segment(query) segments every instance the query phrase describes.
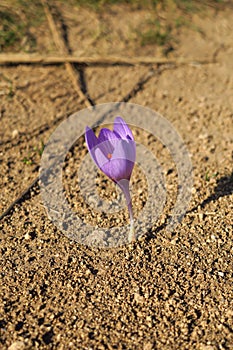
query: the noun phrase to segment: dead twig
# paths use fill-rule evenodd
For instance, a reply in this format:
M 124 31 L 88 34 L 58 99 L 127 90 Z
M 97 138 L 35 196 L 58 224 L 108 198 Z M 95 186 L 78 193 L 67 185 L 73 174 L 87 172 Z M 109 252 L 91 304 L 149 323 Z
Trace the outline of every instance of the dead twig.
M 143 65 L 147 66 L 156 65 L 163 65 L 167 64 L 184 65 L 194 64 L 199 65 L 211 64 L 216 63 L 215 58 L 207 59 L 187 59 L 182 57 L 173 59 L 150 57 L 132 57 L 134 58 L 112 56 L 94 57 L 79 57 L 71 55 L 62 54 L 57 56 L 50 56 L 31 54 L 19 54 L 9 53 L 7 54 L 0 54 L 0 65 L 11 65 L 26 64 L 31 65 L 35 64 L 46 65 L 53 65 L 64 64 L 72 67 L 72 64 L 75 64 L 87 66 L 112 66 L 116 65 L 121 66 L 128 66 Z M 71 70 L 70 75 L 72 71 L 72 80 L 75 76 L 76 85 L 77 84 L 75 71 Z
M 49 25 L 53 38 L 56 47 L 58 51 L 61 55 L 66 55 L 68 54 L 68 50 L 62 38 L 57 29 L 52 15 L 49 9 L 49 7 L 46 1 L 47 0 L 41 0 Z M 78 82 L 77 81 L 76 71 L 74 67 L 71 62 L 66 61 L 65 63 L 65 67 L 71 80 L 75 90 L 79 96 L 83 99 L 84 99 L 85 105 L 88 107 L 92 106 L 92 103 L 91 103 L 89 98 L 85 95 L 79 86 Z

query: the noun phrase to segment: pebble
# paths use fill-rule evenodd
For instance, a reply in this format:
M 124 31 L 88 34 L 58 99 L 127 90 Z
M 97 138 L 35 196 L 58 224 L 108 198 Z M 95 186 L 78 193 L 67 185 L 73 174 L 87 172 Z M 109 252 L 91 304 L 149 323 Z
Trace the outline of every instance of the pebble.
M 27 240 L 31 240 L 29 239 L 31 238 L 29 233 L 26 233 L 24 237 L 26 241 Z
M 143 303 L 144 301 L 144 297 L 137 293 L 135 293 L 134 296 L 135 301 L 139 303 Z
M 153 348 L 153 344 L 151 343 L 145 343 L 143 346 L 143 350 L 152 350 Z
M 21 341 L 17 341 L 13 343 L 9 346 L 8 350 L 23 350 L 25 348 L 25 344 Z
M 19 133 L 20 132 L 16 129 L 15 128 L 12 132 L 12 138 L 14 138 L 18 137 Z
M 218 271 L 218 275 L 221 277 L 224 277 L 224 273 L 222 271 Z
M 202 344 L 200 346 L 200 350 L 214 350 L 214 347 L 210 345 L 206 345 Z

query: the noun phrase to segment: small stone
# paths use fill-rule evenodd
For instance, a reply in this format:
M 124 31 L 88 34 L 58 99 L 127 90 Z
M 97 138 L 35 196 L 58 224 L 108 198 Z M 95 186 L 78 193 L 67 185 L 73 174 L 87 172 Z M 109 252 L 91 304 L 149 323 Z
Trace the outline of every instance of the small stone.
M 224 273 L 221 271 L 219 271 L 218 274 L 220 277 L 224 277 Z
M 203 215 L 204 214 L 200 213 L 197 215 L 199 216 L 199 220 L 202 221 L 203 219 Z
M 31 240 L 29 239 L 31 238 L 29 233 L 26 233 L 24 237 L 26 241 L 27 240 Z
M 8 350 L 23 350 L 25 348 L 25 344 L 21 341 L 17 341 L 13 343 L 9 346 Z
M 18 137 L 19 133 L 20 132 L 16 129 L 15 128 L 12 132 L 12 138 L 14 138 Z
M 214 347 L 210 345 L 200 344 L 200 350 L 214 350 Z
M 144 297 L 137 293 L 135 293 L 134 296 L 135 301 L 138 303 L 143 303 L 144 301 Z
M 149 342 L 143 345 L 143 350 L 152 350 L 153 348 L 153 344 Z
M 171 242 L 172 245 L 176 245 L 177 241 L 176 237 L 175 239 L 172 239 Z
M 194 194 L 197 192 L 197 191 L 195 187 L 192 187 L 191 191 L 193 195 Z

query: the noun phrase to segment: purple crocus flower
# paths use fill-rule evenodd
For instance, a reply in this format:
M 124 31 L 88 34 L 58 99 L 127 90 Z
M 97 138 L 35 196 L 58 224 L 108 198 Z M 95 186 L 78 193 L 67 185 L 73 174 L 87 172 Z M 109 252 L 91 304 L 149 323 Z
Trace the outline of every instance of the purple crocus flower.
M 124 120 L 120 117 L 115 117 L 113 131 L 106 128 L 102 128 L 97 138 L 93 131 L 93 130 L 86 126 L 85 138 L 88 149 L 92 158 L 95 163 L 101 170 L 105 174 L 121 188 L 125 196 L 130 216 L 130 224 L 131 226 L 129 236 L 129 242 L 133 241 L 135 238 L 134 233 L 132 204 L 129 189 L 129 183 L 136 158 L 136 146 L 132 132 Z

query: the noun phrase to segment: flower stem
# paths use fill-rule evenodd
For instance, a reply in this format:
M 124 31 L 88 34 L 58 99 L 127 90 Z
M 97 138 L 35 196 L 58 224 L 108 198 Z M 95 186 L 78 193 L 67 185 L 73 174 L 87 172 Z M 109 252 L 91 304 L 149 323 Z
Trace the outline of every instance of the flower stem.
M 129 213 L 130 221 L 130 229 L 128 237 L 129 244 L 130 243 L 136 240 L 134 226 L 133 210 L 132 206 L 132 202 L 129 189 L 129 181 L 126 179 L 124 179 L 120 181 L 119 180 L 118 184 L 125 196 L 126 201 Z
M 136 237 L 135 239 L 134 221 L 133 214 L 132 204 L 132 200 L 130 200 L 130 203 L 128 205 L 128 209 L 130 217 L 130 230 L 128 238 L 129 242 L 131 242 L 135 241 Z

